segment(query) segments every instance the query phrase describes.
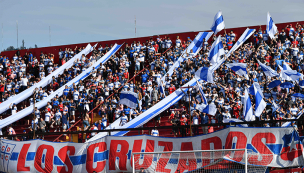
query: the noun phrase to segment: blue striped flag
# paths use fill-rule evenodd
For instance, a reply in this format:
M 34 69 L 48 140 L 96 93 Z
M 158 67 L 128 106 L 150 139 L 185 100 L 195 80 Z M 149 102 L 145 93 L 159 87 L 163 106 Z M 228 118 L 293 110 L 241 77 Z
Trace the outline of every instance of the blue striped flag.
M 207 104 L 208 104 L 207 100 L 205 96 L 201 85 L 199 81 L 197 79 L 197 86 L 198 84 L 200 94 L 202 98 L 202 103 Z
M 243 114 L 246 121 L 250 121 L 254 120 L 254 118 L 252 106 L 250 98 L 246 87 L 245 89 L 244 105 L 243 112 Z
M 214 21 L 211 27 L 211 30 L 216 34 L 221 31 L 221 30 L 225 28 L 225 26 L 223 16 L 221 11 L 220 11 L 215 15 L 214 20 Z
M 214 83 L 213 79 L 213 75 L 214 71 L 218 69 L 225 61 L 227 59 L 223 58 L 220 60 L 215 64 L 208 68 L 209 67 L 202 67 L 197 70 L 195 74 L 196 77 L 210 83 Z
M 211 63 L 214 64 L 220 60 L 222 55 L 226 54 L 225 53 L 222 42 L 221 36 L 217 36 L 219 37 L 213 42 L 211 49 L 210 49 L 208 58 Z
M 271 39 L 274 39 L 275 37 L 275 35 L 278 31 L 276 26 L 271 16 L 270 15 L 269 11 L 267 14 L 267 22 L 266 31 Z
M 225 65 L 235 72 L 237 74 L 241 76 L 244 76 L 248 81 L 249 79 L 246 68 L 247 68 L 247 64 L 245 63 L 227 63 L 229 64 L 225 64 Z
M 127 106 L 133 109 L 135 109 L 137 107 L 138 99 L 138 94 L 130 91 L 122 91 L 120 94 L 120 99 L 119 103 Z
M 226 57 L 229 57 L 231 54 L 233 52 L 239 48 L 255 31 L 255 29 L 251 29 L 247 28 L 238 40 L 230 50 L 227 54 Z
M 261 67 L 261 68 L 264 72 L 266 76 L 272 77 L 279 76 L 279 74 L 274 70 L 270 67 L 262 63 L 258 60 L 258 62 Z
M 249 92 L 253 95 L 255 96 L 255 116 L 260 117 L 260 116 L 265 108 L 266 108 L 266 103 L 263 99 L 263 94 L 260 88 L 260 87 L 259 83 L 255 82 L 254 82 L 252 86 L 249 88 Z
M 288 64 L 284 61 L 282 62 L 283 68 L 283 70 L 292 70 L 292 68 L 288 65 L 290 64 Z

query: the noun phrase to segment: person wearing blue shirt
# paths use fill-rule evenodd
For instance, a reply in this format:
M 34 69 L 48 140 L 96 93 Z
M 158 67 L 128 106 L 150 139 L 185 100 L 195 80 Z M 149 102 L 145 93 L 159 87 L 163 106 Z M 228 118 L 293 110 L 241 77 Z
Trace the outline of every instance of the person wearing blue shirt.
M 148 77 L 148 73 L 147 75 L 146 72 L 143 72 L 142 77 L 141 75 L 142 81 L 142 83 L 146 83 L 148 79 L 149 75 Z
M 68 96 L 69 92 L 68 86 L 66 84 L 64 91 L 63 89 L 63 94 L 66 96 Z
M 65 130 L 69 128 L 69 116 L 67 112 L 63 112 L 61 119 L 62 119 L 62 126 L 63 130 Z
M 98 130 L 102 130 L 106 128 L 102 122 L 102 120 L 100 120 L 97 122 L 96 120 L 95 125 L 98 129 Z
M 201 115 L 200 113 L 201 123 L 202 124 L 208 124 L 209 123 L 209 119 L 207 114 L 206 113 L 202 113 Z M 204 126 L 202 127 L 203 131 L 203 134 L 207 134 L 208 132 L 208 126 Z
M 127 108 L 124 108 L 124 112 L 128 117 L 130 115 L 130 111 L 131 111 L 129 107 L 125 107 Z
M 56 109 L 58 107 L 59 103 L 55 97 L 53 101 L 53 105 Z
M 33 55 L 30 51 L 29 56 L 29 62 L 32 62 L 33 60 Z

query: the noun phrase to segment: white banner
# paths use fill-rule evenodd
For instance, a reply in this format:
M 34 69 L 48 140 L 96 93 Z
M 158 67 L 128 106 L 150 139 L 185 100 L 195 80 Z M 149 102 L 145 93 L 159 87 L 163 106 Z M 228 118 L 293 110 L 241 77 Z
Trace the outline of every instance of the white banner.
M 100 63 L 104 63 L 122 46 L 120 45 L 115 44 L 109 52 L 108 52 L 93 65 L 76 77 L 66 84 L 60 88 L 58 89 L 46 98 L 35 104 L 35 106 L 39 109 L 40 109 L 47 105 L 47 102 L 49 102 L 57 95 L 60 97 L 62 95 L 66 85 L 70 87 L 75 83 L 76 84 L 78 84 L 79 81 L 84 79 L 89 76 L 93 68 L 93 67 L 98 68 L 100 65 Z M 0 129 L 18 120 L 23 118 L 33 112 L 33 106 L 30 106 L 26 108 L 13 115 L 9 116 L 6 118 L 0 121 Z
M 21 172 L 71 172 L 92 173 L 93 171 L 100 172 L 132 172 L 132 167 L 131 160 L 133 152 L 152 152 L 175 151 L 198 150 L 227 149 L 242 149 L 246 148 L 259 155 L 258 157 L 254 156 L 247 160 L 249 164 L 269 166 L 270 167 L 295 167 L 303 165 L 302 145 L 298 134 L 292 127 L 288 128 L 242 128 L 233 127 L 222 130 L 206 135 L 202 135 L 194 137 L 174 138 L 146 136 L 140 136 L 118 137 L 109 136 L 90 143 L 58 143 L 35 140 L 19 142 L 8 140 L 0 140 L 1 153 L 0 168 L 2 172 L 8 172 L 12 173 Z M 158 171 L 165 168 L 172 173 L 179 169 L 181 172 L 194 170 L 204 166 L 207 162 L 202 162 L 201 154 L 181 154 L 180 157 L 174 157 L 175 162 L 163 161 L 161 165 L 156 163 L 152 164 L 152 160 L 144 156 L 135 158 L 136 168 L 145 168 L 157 166 Z M 244 155 L 243 158 L 231 158 L 238 162 L 244 162 Z M 186 164 L 189 158 L 192 164 Z
M 23 101 L 32 95 L 35 88 L 45 87 L 46 86 L 52 82 L 52 77 L 54 76 L 56 77 L 64 72 L 65 69 L 68 69 L 73 66 L 75 60 L 80 59 L 82 55 L 83 54 L 87 55 L 88 54 L 93 50 L 93 48 L 89 43 L 84 50 L 77 54 L 67 62 L 56 70 L 47 76 L 35 85 L 18 94 L 11 98 L 0 104 L 0 113 L 2 113 L 7 110 L 8 110 L 11 103 L 13 103 L 17 104 Z M 96 44 L 94 47 L 95 47 L 98 45 Z

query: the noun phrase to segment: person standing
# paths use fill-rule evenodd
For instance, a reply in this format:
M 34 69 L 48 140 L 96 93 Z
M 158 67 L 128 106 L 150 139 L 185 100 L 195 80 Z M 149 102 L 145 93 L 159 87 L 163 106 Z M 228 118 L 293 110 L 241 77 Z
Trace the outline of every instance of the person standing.
M 49 132 L 51 123 L 51 116 L 52 116 L 50 112 L 49 112 L 47 108 L 45 110 L 45 121 L 48 132 Z
M 120 126 L 124 126 L 128 121 L 128 118 L 124 112 L 122 112 L 122 116 L 120 118 Z
M 44 118 L 40 118 L 40 122 L 38 123 L 38 127 L 40 131 L 40 132 L 45 133 L 46 131 L 46 122 L 42 119 Z M 44 139 L 44 135 L 42 135 L 42 139 Z
M 154 136 L 159 136 L 159 131 L 158 131 L 156 126 L 155 125 L 154 129 L 151 130 L 151 135 Z
M 199 125 L 199 115 L 195 110 L 193 113 L 193 125 Z M 197 127 L 193 127 L 193 132 L 195 136 L 198 135 L 199 135 L 199 128 Z
M 201 120 L 201 124 L 208 124 L 209 119 L 206 113 L 203 112 L 200 116 Z M 207 134 L 208 132 L 208 126 L 202 126 L 203 134 Z
M 174 137 L 178 136 L 178 127 L 177 127 L 180 123 L 180 119 L 179 121 L 178 116 L 174 116 L 174 119 L 171 120 L 171 123 L 173 127 L 172 129 L 173 131 Z
M 180 118 L 180 122 L 181 126 L 186 126 L 187 124 L 187 119 L 185 115 L 183 113 L 181 120 Z M 186 128 L 185 127 L 181 127 L 180 130 L 180 132 L 183 138 L 184 137 L 186 136 Z

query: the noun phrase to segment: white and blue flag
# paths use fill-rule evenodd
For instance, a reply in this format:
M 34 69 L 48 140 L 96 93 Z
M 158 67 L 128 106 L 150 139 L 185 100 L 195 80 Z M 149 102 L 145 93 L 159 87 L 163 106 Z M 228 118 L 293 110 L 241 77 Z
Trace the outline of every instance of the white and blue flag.
M 225 61 L 225 58 L 222 58 L 222 59 L 212 66 L 208 68 L 209 67 L 202 67 L 197 70 L 195 74 L 195 78 L 196 77 L 200 79 L 210 83 L 214 83 L 213 78 L 214 71 L 220 67 Z
M 214 33 L 215 34 L 216 34 L 225 28 L 225 26 L 223 16 L 221 11 L 220 11 L 215 15 L 213 25 L 212 23 L 211 29 Z
M 281 70 L 280 75 L 281 79 L 291 81 L 296 81 L 300 78 L 303 78 L 303 76 L 300 72 L 299 74 L 296 70 L 284 70 L 284 66 L 283 69 L 279 64 L 278 66 L 280 69 Z M 288 65 L 287 68 L 285 65 L 285 69 L 288 69 Z
M 201 85 L 199 81 L 200 80 L 197 80 L 197 84 L 199 89 L 200 94 L 202 98 L 202 103 L 204 104 L 208 104 L 207 100 L 205 96 Z
M 195 74 L 195 76 L 202 80 L 207 81 L 205 82 L 213 83 L 213 71 L 209 69 L 211 68 L 206 67 L 201 67 L 200 70 L 199 68 Z
M 283 73 L 287 75 L 292 81 L 296 81 L 300 78 L 302 78 L 302 74 L 297 72 L 296 70 L 283 70 Z
M 247 64 L 245 63 L 229 63 L 224 65 L 226 65 L 226 66 L 232 70 L 237 74 L 241 76 L 244 76 L 248 81 L 249 79 L 246 68 L 247 68 Z
M 199 89 L 200 94 L 202 98 L 202 103 L 197 105 L 196 108 L 198 110 L 201 112 L 203 112 L 207 114 L 212 115 L 214 116 L 216 113 L 217 109 L 215 104 L 208 104 L 207 100 L 205 96 L 201 85 L 199 81 L 200 80 L 197 80 L 197 84 Z
M 203 104 L 200 104 L 196 105 L 196 109 L 200 111 L 201 112 L 214 116 L 216 114 L 217 110 L 216 106 L 215 104 L 211 104 L 207 105 L 202 103 Z
M 292 68 L 288 65 L 290 64 L 287 64 L 284 60 L 283 62 L 283 70 L 292 70 Z
M 255 82 L 254 82 L 252 86 L 249 89 L 249 93 L 255 96 L 255 115 L 256 117 L 260 117 L 260 116 L 265 108 L 266 107 L 266 103 L 263 99 L 263 94 L 261 88 L 260 90 L 260 86 L 259 83 Z
M 271 16 L 270 15 L 269 11 L 267 14 L 267 22 L 266 31 L 271 39 L 274 39 L 275 37 L 275 35 L 278 31 L 276 26 Z
M 255 118 L 253 112 L 251 101 L 248 93 L 247 88 L 245 88 L 244 106 L 243 111 L 244 119 L 247 121 L 251 121 L 255 120 Z
M 211 63 L 214 64 L 218 62 L 221 58 L 221 56 L 225 54 L 225 51 L 223 47 L 221 36 L 217 36 L 219 37 L 213 42 L 211 49 L 210 49 L 208 58 Z
M 135 109 L 137 107 L 138 99 L 138 94 L 131 91 L 122 91 L 120 94 L 120 99 L 119 103 L 127 106 L 133 109 Z
M 239 48 L 255 31 L 255 29 L 251 29 L 247 28 L 238 40 L 230 50 L 227 54 L 226 56 L 229 57 L 231 54 L 233 52 Z
M 272 77 L 279 76 L 279 74 L 274 70 L 270 67 L 262 63 L 258 60 L 258 62 L 261 67 L 261 68 L 264 72 L 266 76 Z

